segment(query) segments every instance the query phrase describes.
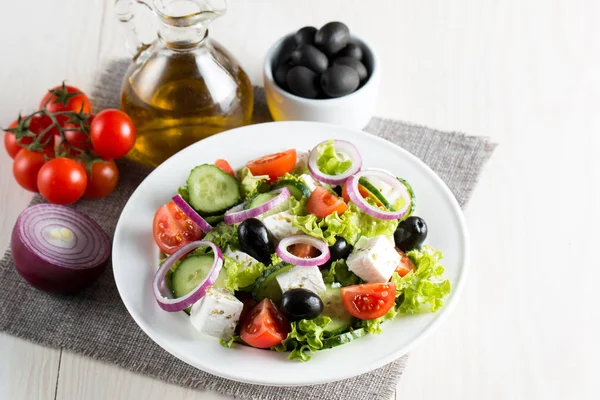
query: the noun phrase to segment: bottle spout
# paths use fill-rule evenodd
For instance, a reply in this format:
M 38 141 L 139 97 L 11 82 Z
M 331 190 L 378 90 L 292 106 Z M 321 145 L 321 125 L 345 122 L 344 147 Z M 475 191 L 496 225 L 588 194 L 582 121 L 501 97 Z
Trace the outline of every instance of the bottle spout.
M 127 51 L 133 56 L 137 55 L 140 49 L 149 43 L 145 43 L 137 29 L 135 19 L 139 10 L 138 6 L 142 6 L 148 11 L 153 11 L 151 6 L 146 2 L 149 0 L 115 0 L 115 14 L 118 20 L 122 23 Z
M 154 7 L 157 14 L 163 23 L 173 26 L 180 27 L 188 27 L 201 24 L 205 29 L 215 19 L 226 13 L 227 8 L 227 4 L 226 0 L 154 0 Z

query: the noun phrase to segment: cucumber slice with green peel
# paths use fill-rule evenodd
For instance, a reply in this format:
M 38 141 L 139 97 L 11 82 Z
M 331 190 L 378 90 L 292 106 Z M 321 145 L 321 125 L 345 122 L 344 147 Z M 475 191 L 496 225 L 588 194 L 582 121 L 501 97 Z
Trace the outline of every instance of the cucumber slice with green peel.
M 335 288 L 330 285 L 332 284 L 326 284 L 326 290 L 319 294 L 324 306 L 323 311 L 321 315 L 330 317 L 332 321 L 324 327 L 324 336 L 333 336 L 341 333 L 347 331 L 352 324 L 354 318 L 347 311 L 343 303 L 341 295 L 341 288 Z
M 289 264 L 280 263 L 265 270 L 261 276 L 254 282 L 252 294 L 254 299 L 257 301 L 261 301 L 265 298 L 269 298 L 276 304 L 280 303 L 282 294 L 280 286 L 276 279 L 278 275 L 285 273 L 291 270 L 293 266 Z
M 171 287 L 173 294 L 176 298 L 182 297 L 194 290 L 207 276 L 211 269 L 215 258 L 211 255 L 203 255 L 201 256 L 192 256 L 187 258 L 180 263 L 170 277 Z M 225 269 L 222 269 L 213 287 L 218 288 L 225 288 L 225 282 L 227 278 L 227 273 Z M 191 307 L 184 310 L 189 316 Z
M 224 215 L 222 214 L 220 215 L 208 216 L 204 217 L 205 221 L 211 225 L 214 226 L 218 224 L 223 221 L 224 221 Z
M 214 165 L 208 164 L 204 164 L 194 168 L 190 173 L 187 182 L 190 205 L 196 209 L 199 213 L 213 213 L 226 210 L 239 203 L 241 198 L 239 187 L 237 180 Z
M 310 197 L 311 193 L 310 189 L 303 183 L 298 181 L 288 180 L 282 180 L 275 185 L 276 190 L 278 188 L 287 187 L 293 197 L 294 196 L 298 201 L 303 197 Z
M 329 338 L 323 340 L 323 348 L 327 349 L 339 346 L 350 342 L 358 338 L 365 336 L 368 332 L 363 328 L 359 328 L 354 330 L 333 336 Z
M 408 212 L 404 219 L 407 218 L 412 215 L 415 209 L 416 203 L 416 197 L 414 192 L 410 184 L 404 179 L 397 177 L 398 180 L 404 185 L 408 192 L 410 196 L 410 207 Z M 399 210 L 401 205 L 402 207 L 404 204 L 397 206 Z
M 273 199 L 279 195 L 268 192 L 269 193 L 265 193 L 257 194 L 251 197 L 247 202 L 245 209 L 249 209 L 257 207 Z M 279 213 L 288 209 L 289 209 L 289 201 L 287 200 L 277 206 L 259 215 L 259 217 L 262 218 Z
M 366 189 L 388 210 L 393 210 L 392 206 L 389 202 L 374 185 L 369 182 L 366 178 L 362 177 L 359 180 L 359 184 L 363 186 Z

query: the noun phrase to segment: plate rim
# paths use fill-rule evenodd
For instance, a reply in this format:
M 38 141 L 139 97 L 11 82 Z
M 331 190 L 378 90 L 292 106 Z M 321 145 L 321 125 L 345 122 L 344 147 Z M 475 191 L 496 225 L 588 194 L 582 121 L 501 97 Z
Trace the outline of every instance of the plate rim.
M 394 143 L 368 132 L 326 123 L 303 121 L 276 121 L 244 126 L 228 130 L 199 141 L 181 150 L 170 157 L 148 174 L 132 193 L 121 211 L 114 231 L 111 262 L 113 275 L 119 295 L 129 314 L 146 335 L 156 344 L 175 357 L 193 367 L 213 375 L 234 381 L 256 385 L 279 386 L 304 386 L 329 383 L 351 378 L 373 371 L 401 358 L 419 345 L 446 320 L 455 307 L 467 281 L 468 272 L 470 268 L 470 238 L 466 221 L 464 214 L 455 196 L 446 184 L 431 167 L 409 151 Z M 274 382 L 266 380 L 246 380 L 223 372 L 206 365 L 198 366 L 194 359 L 179 351 L 167 341 L 153 336 L 153 330 L 134 309 L 123 294 L 124 288 L 120 285 L 115 261 L 120 254 L 119 246 L 123 216 L 130 205 L 135 194 L 154 174 L 168 166 L 172 159 L 179 157 L 185 152 L 190 152 L 198 146 L 209 144 L 214 141 L 226 140 L 226 136 L 231 136 L 242 130 L 252 127 L 266 125 L 300 125 L 307 128 L 316 126 L 320 129 L 334 129 L 338 131 L 346 131 L 355 135 L 363 135 L 370 141 L 376 141 L 383 145 L 392 146 L 406 157 L 424 169 L 427 173 L 445 193 L 450 200 L 450 204 L 459 223 L 459 227 L 462 234 L 462 247 L 463 259 L 457 280 L 453 282 L 452 297 L 428 324 L 423 329 L 421 334 L 404 346 L 384 357 L 355 369 L 350 373 L 338 373 L 333 377 L 329 376 L 316 380 L 306 380 L 298 379 Z M 337 371 L 346 371 L 341 368 Z

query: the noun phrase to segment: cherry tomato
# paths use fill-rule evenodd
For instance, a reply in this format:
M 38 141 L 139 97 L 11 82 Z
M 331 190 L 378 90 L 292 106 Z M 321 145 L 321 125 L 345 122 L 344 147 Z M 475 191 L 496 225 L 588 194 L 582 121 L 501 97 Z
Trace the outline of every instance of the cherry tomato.
M 347 206 L 342 199 L 330 193 L 322 187 L 317 187 L 312 193 L 307 202 L 306 208 L 308 212 L 315 215 L 320 218 L 324 218 L 336 211 L 340 216 L 347 208 Z
M 83 150 L 92 150 L 92 145 L 89 133 L 85 133 L 78 124 L 65 123 L 63 127 L 67 129 L 64 131 L 65 139 L 72 148 Z M 55 148 L 58 149 L 61 145 L 61 150 L 66 152 L 73 157 L 80 155 L 79 151 L 71 149 L 63 142 L 59 134 L 55 138 Z M 95 115 L 90 114 L 87 120 L 88 132 Z
M 235 178 L 235 173 L 230 165 L 226 160 L 222 159 L 219 159 L 215 161 L 214 165 L 221 169 L 223 171 L 231 175 L 231 176 Z
M 243 303 L 243 308 L 240 317 L 239 321 L 245 321 L 246 318 L 258 303 L 254 299 L 250 293 L 246 292 L 238 291 L 235 295 L 237 299 Z M 236 332 L 238 335 L 241 328 L 242 323 L 238 323 L 236 327 Z
M 95 153 L 105 158 L 112 159 L 125 156 L 134 146 L 136 137 L 136 129 L 131 119 L 127 114 L 115 109 L 108 109 L 102 111 L 95 116 L 91 124 L 90 131 L 91 140 Z
M 70 204 L 80 199 L 86 190 L 87 180 L 86 170 L 77 162 L 68 158 L 60 157 L 48 161 L 40 170 L 37 177 L 37 184 L 40 192 L 46 200 L 52 203 L 59 204 Z
M 180 247 L 191 242 L 198 240 L 202 237 L 202 232 L 198 226 L 188 217 L 171 201 L 158 209 L 155 214 L 153 224 L 153 234 L 155 242 L 164 253 L 171 254 Z
M 74 112 L 78 113 L 82 111 L 85 113 L 91 113 L 91 105 L 89 99 L 82 91 L 75 87 L 66 85 L 62 86 L 57 86 L 48 91 L 40 103 L 39 109 L 44 108 L 52 113 L 65 112 Z M 65 124 L 69 119 L 67 116 L 57 115 L 56 118 L 61 125 Z
M 274 180 L 283 175 L 292 171 L 296 163 L 296 149 L 291 149 L 286 151 L 278 153 L 267 155 L 247 163 L 247 167 L 249 168 L 253 175 L 269 175 L 270 180 Z
M 361 196 L 365 199 L 369 198 L 369 197 L 374 199 L 377 200 L 377 205 L 381 207 L 382 204 L 375 196 L 362 185 L 359 184 L 358 187 L 359 192 Z M 346 184 L 344 184 L 342 188 L 342 197 L 347 204 L 351 201 L 349 197 Z
M 113 160 L 103 160 L 92 163 L 92 167 L 91 176 L 86 168 L 87 178 L 87 185 L 83 197 L 87 199 L 98 199 L 106 196 L 113 192 L 118 182 L 119 176 L 118 168 Z M 87 166 L 81 165 L 85 168 Z
M 13 173 L 16 180 L 24 189 L 34 192 L 39 192 L 37 181 L 39 171 L 46 162 L 45 154 L 41 152 L 33 152 L 25 148 L 21 148 L 14 159 L 13 166 Z
M 23 137 L 19 140 L 16 139 L 16 134 L 11 132 L 6 132 L 5 134 L 4 141 L 5 147 L 9 155 L 13 158 L 15 158 L 20 149 L 29 145 L 33 142 L 34 138 L 29 136 Z M 29 120 L 28 129 L 37 136 L 39 136 L 53 123 L 49 117 L 41 115 L 35 115 Z M 40 140 L 41 144 L 44 144 L 43 150 L 49 158 L 54 156 L 54 135 L 58 133 L 57 128 L 51 128 Z M 17 127 L 17 119 L 9 127 L 9 129 Z
M 295 256 L 301 258 L 316 258 L 319 254 L 319 250 L 313 246 L 309 244 L 301 243 L 297 243 L 288 247 L 288 251 Z
M 410 258 L 401 250 L 396 247 L 396 250 L 400 256 L 400 261 L 398 265 L 395 270 L 399 275 L 400 277 L 404 277 L 406 275 L 410 272 L 416 269 L 414 264 Z
M 366 284 L 342 287 L 341 292 L 343 303 L 347 311 L 353 316 L 362 320 L 370 320 L 378 318 L 386 314 L 394 305 L 396 292 L 396 286 L 392 283 L 370 283 Z
M 240 335 L 242 340 L 251 346 L 258 348 L 268 348 L 280 344 L 287 336 L 290 331 L 290 324 L 285 318 L 277 309 L 274 303 L 270 299 L 266 298 L 254 307 L 250 313 L 241 323 Z

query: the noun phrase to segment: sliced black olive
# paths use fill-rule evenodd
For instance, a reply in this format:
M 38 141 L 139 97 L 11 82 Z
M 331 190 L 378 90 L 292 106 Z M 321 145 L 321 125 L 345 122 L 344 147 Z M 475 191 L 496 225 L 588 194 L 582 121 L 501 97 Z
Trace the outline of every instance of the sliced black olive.
M 307 26 L 300 29 L 294 34 L 294 38 L 296 46 L 300 46 L 304 44 L 313 44 L 317 30 L 315 27 Z
M 289 320 L 294 321 L 305 319 L 314 319 L 322 313 L 323 309 L 323 303 L 319 296 L 312 291 L 302 288 L 294 288 L 283 293 L 281 301 L 281 311 Z
M 291 58 L 293 65 L 299 65 L 304 66 L 310 69 L 319 74 L 326 70 L 328 66 L 329 61 L 326 55 L 314 46 L 309 44 L 303 44 L 295 50 L 292 54 Z
M 303 66 L 295 66 L 287 73 L 287 85 L 292 93 L 298 96 L 308 98 L 316 98 L 321 92 L 319 85 L 319 77 L 315 72 L 308 68 Z
M 349 42 L 336 56 L 339 57 L 351 57 L 356 59 L 360 61 L 362 60 L 363 54 L 362 48 L 356 43 Z
M 342 50 L 343 48 L 347 46 L 349 40 L 350 34 L 348 27 L 341 22 L 329 22 L 318 30 L 315 35 L 315 42 L 316 46 L 326 53 L 331 56 Z
M 275 251 L 274 240 L 270 232 L 262 222 L 255 218 L 249 218 L 240 223 L 237 229 L 241 250 L 267 266 L 271 264 L 271 256 Z
M 321 87 L 325 93 L 331 97 L 340 97 L 351 93 L 357 89 L 360 83 L 358 72 L 354 69 L 345 65 L 334 65 L 327 69 L 322 75 L 320 81 Z
M 337 65 L 345 65 L 350 67 L 356 70 L 359 76 L 360 82 L 362 82 L 368 77 L 368 72 L 363 63 L 352 57 L 337 57 L 332 64 Z
M 425 221 L 421 218 L 416 216 L 412 216 L 400 222 L 394 234 L 394 239 L 396 247 L 405 252 L 418 248 L 423 244 L 427 236 L 428 230 Z

